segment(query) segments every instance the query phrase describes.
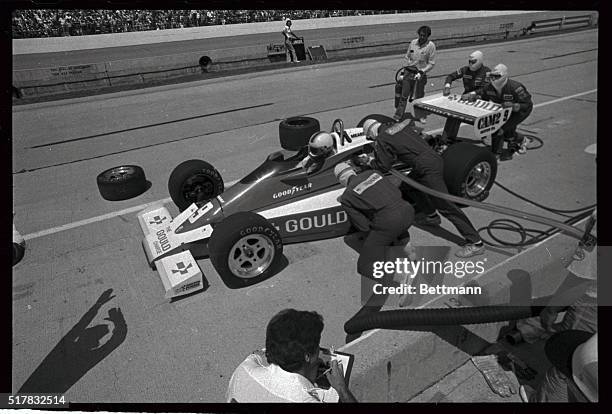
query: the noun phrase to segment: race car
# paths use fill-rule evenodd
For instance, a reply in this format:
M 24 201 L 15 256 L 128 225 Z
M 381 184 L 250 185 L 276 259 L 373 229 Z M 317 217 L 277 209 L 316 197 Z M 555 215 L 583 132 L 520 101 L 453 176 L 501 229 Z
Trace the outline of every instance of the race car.
M 332 173 L 337 164 L 364 152 L 372 152 L 372 143 L 363 134 L 362 126 L 365 119 L 372 118 L 382 122 L 395 122 L 391 118 L 375 113 L 364 118 L 353 128 L 345 129 L 342 119 L 334 120 L 331 130 L 335 143 L 336 153 L 326 159 L 319 170 L 309 175 L 299 164 L 308 155 L 308 139 L 321 129 L 318 120 L 308 117 L 293 117 L 280 122 L 279 133 L 282 150 L 270 154 L 260 166 L 225 190 L 222 177 L 212 165 L 202 160 L 188 160 L 178 165 L 170 175 L 168 186 L 171 198 L 182 213 L 173 218 L 164 205 L 151 206 L 138 214 L 139 223 L 144 233 L 143 246 L 150 264 L 158 270 L 168 298 L 187 294 L 203 288 L 202 273 L 195 258 L 210 258 L 212 265 L 226 285 L 231 288 L 240 288 L 260 282 L 276 274 L 283 265 L 283 245 L 344 236 L 353 231 L 346 212 L 337 200 L 344 190 Z M 485 148 L 459 141 L 444 149 L 445 180 L 451 193 L 466 198 L 480 201 L 486 198 L 496 176 L 497 164 L 494 155 Z M 393 167 L 407 176 L 411 173 L 409 166 L 398 164 Z

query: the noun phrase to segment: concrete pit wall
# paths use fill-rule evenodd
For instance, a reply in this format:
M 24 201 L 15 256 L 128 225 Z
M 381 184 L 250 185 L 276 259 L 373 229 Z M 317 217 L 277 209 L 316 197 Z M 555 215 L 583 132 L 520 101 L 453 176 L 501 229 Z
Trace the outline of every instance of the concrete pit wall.
M 364 402 L 406 402 L 444 377 L 450 372 L 464 364 L 472 355 L 476 355 L 497 341 L 503 328 L 509 326 L 510 322 L 473 325 L 433 326 L 410 327 L 394 330 L 381 330 L 374 332 L 370 338 L 343 346 L 339 350 L 355 355 L 349 386 L 358 400 Z M 569 236 L 559 235 L 543 243 L 532 247 L 515 257 L 484 273 L 480 278 L 472 279 L 469 284 L 482 287 L 483 294 L 474 298 L 466 298 L 455 295 L 443 296 L 426 307 L 432 308 L 451 308 L 459 306 L 480 306 L 496 304 L 519 306 L 528 306 L 533 298 L 548 296 L 555 292 L 567 273 L 565 266 L 571 259 L 577 241 Z
M 354 58 L 377 54 L 403 53 L 419 26 L 426 22 L 436 27 L 432 39 L 440 49 L 480 42 L 509 40 L 543 32 L 554 33 L 560 30 L 578 27 L 590 27 L 597 23 L 597 12 L 562 11 L 510 14 L 499 12 L 502 16 L 491 16 L 485 24 L 470 25 L 464 14 L 447 11 L 447 19 L 428 21 L 427 16 L 440 18 L 440 12 L 402 15 L 376 16 L 379 21 L 384 19 L 401 21 L 403 15 L 414 20 L 415 15 L 423 15 L 421 20 L 408 22 L 402 26 L 403 31 L 385 32 L 385 24 L 380 24 L 380 33 L 359 35 L 355 36 L 355 25 L 360 18 L 365 19 L 371 24 L 372 16 L 304 20 L 299 22 L 304 29 L 299 32 L 305 36 L 306 46 L 324 46 L 329 60 Z M 198 75 L 204 78 L 210 73 L 231 72 L 235 70 L 248 69 L 258 70 L 276 67 L 284 63 L 272 63 L 273 57 L 268 55 L 268 43 L 247 46 L 124 60 L 49 68 L 18 70 L 13 70 L 13 87 L 19 97 L 35 97 L 87 90 L 97 90 L 120 85 L 146 84 L 154 81 Z M 164 36 L 163 31 L 128 33 L 109 35 L 83 36 L 83 38 L 37 39 L 49 43 L 50 50 L 59 50 L 68 46 L 77 50 L 97 44 L 101 47 L 115 36 L 112 45 L 121 45 L 130 41 L 134 44 L 144 44 L 148 38 L 149 42 L 176 41 L 178 36 L 194 36 L 195 30 L 180 29 Z M 232 25 L 222 28 L 226 32 L 244 36 L 245 30 L 276 31 L 280 22 Z M 329 38 L 320 35 L 317 31 L 331 24 L 334 19 L 338 33 L 346 32 L 346 36 L 337 36 Z M 17 54 L 36 50 L 31 42 L 14 43 Z M 209 58 L 212 62 L 204 69 L 200 64 L 200 58 Z M 220 33 L 209 27 L 199 29 L 209 31 L 209 36 L 216 37 Z M 585 23 L 585 19 L 571 20 L 573 16 L 590 16 L 590 20 Z M 550 21 L 538 28 L 532 23 L 545 20 Z M 568 18 L 568 25 L 554 24 Z

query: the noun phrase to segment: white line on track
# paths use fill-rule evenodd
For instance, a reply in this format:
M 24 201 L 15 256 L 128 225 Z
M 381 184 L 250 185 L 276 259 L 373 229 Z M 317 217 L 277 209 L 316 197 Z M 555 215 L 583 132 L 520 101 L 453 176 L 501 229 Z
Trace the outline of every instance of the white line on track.
M 502 261 L 476 277 L 472 280 L 477 280 L 486 274 L 502 266 L 524 254 L 533 250 L 545 243 L 562 234 L 562 232 L 554 234 L 538 243 L 529 247 L 515 255 L 507 258 Z M 344 351 L 378 332 L 384 330 L 378 328 L 372 330 L 336 350 L 340 351 Z M 426 308 L 430 304 L 446 295 L 440 295 L 433 298 L 422 305 L 412 309 Z M 588 217 L 579 221 L 576 225 L 585 222 L 588 218 Z
M 116 217 L 122 215 L 139 211 L 153 204 L 170 202 L 171 198 L 166 198 L 164 199 L 144 204 L 94 217 L 63 225 L 33 233 L 23 236 L 25 240 L 29 240 L 67 230 Z M 540 107 L 546 106 L 596 92 L 597 92 L 597 89 L 593 89 L 588 91 L 583 92 L 552 100 L 544 102 L 534 105 L 534 109 Z M 430 134 L 442 131 L 442 127 L 438 129 L 425 132 Z M 228 187 L 237 181 L 234 181 L 226 184 Z

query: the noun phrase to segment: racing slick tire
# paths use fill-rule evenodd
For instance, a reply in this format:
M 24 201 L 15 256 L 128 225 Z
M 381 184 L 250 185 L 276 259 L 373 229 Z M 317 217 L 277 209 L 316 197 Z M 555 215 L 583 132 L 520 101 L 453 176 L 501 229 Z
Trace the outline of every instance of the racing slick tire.
M 483 201 L 488 197 L 490 189 L 495 181 L 497 170 L 497 162 L 493 153 L 488 149 L 464 142 L 460 142 L 449 146 L 442 155 L 444 162 L 444 179 L 450 194 L 476 201 Z
M 379 114 L 372 114 L 363 118 L 357 125 L 357 127 L 363 127 L 365 120 L 369 119 L 373 119 L 379 122 L 381 122 L 381 124 L 388 123 L 395 123 L 396 121 L 392 118 L 385 115 Z
M 144 171 L 141 167 L 134 165 L 127 165 L 111 168 L 104 171 L 97 176 L 97 183 L 99 191 L 102 197 L 107 200 L 112 201 L 126 200 L 137 196 L 143 193 L 148 189 L 148 185 Z
M 194 160 L 185 161 L 177 166 L 171 173 L 168 183 L 168 188 L 171 198 L 181 212 L 186 209 L 194 202 L 206 202 L 220 194 L 224 191 L 224 182 L 219 172 L 210 164 L 202 160 Z
M 210 260 L 226 286 L 233 289 L 249 286 L 260 282 L 276 274 L 281 268 L 283 261 L 283 244 L 278 230 L 265 218 L 253 212 L 239 212 L 227 217 L 215 227 L 208 244 Z
M 314 118 L 297 116 L 299 117 L 291 117 L 284 120 L 279 123 L 279 134 L 280 144 L 283 149 L 291 151 L 297 151 L 308 144 L 310 137 L 315 133 L 320 131 L 320 125 L 318 120 Z

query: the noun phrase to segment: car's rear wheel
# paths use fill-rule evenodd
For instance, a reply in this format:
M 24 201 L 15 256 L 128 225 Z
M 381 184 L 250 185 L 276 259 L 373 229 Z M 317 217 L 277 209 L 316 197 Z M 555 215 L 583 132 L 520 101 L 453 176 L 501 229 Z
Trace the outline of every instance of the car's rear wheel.
M 226 218 L 216 226 L 208 244 L 210 258 L 213 265 L 226 285 L 231 288 L 239 288 L 249 286 L 262 281 L 276 274 L 281 266 L 283 254 L 283 246 L 279 231 L 267 220 L 254 212 L 238 212 Z
M 363 127 L 363 125 L 366 119 L 373 119 L 383 124 L 386 123 L 395 123 L 396 121 L 392 118 L 385 115 L 379 114 L 374 114 L 364 117 L 357 125 L 357 127 Z
M 314 118 L 297 116 L 299 117 L 290 117 L 280 122 L 279 127 L 279 136 L 281 147 L 286 150 L 293 151 L 297 151 L 308 144 L 310 137 L 315 133 L 320 131 L 320 125 L 318 120 Z
M 170 195 L 173 201 L 182 212 L 194 202 L 205 202 L 224 192 L 224 184 L 220 173 L 210 164 L 201 160 L 188 160 L 178 165 L 171 173 L 168 183 L 168 187 Z
M 488 197 L 490 189 L 495 181 L 497 170 L 497 162 L 492 152 L 487 148 L 480 147 L 467 143 L 457 143 L 448 147 L 442 155 L 444 162 L 444 178 L 450 194 L 477 201 L 483 201 Z

